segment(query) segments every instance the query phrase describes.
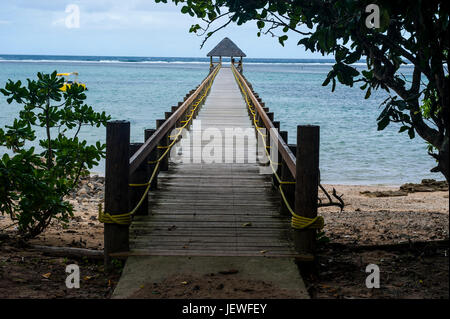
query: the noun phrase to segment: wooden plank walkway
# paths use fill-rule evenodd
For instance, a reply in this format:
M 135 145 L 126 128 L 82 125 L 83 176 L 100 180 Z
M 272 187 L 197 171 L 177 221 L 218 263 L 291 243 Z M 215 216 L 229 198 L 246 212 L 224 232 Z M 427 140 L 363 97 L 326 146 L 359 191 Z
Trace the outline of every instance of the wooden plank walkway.
M 271 187 L 271 175 L 260 175 L 260 165 L 254 161 L 257 152 L 255 132 L 247 112 L 246 106 L 230 68 L 222 68 L 217 75 L 206 101 L 192 125 L 189 138 L 183 138 L 176 146 L 176 152 L 180 155 L 177 159 L 178 163 L 171 162 L 169 172 L 161 172 L 158 178 L 158 189 L 149 193 L 149 216 L 136 216 L 130 228 L 130 254 L 170 256 L 263 256 L 284 257 L 295 256 L 291 235 L 289 219 L 279 214 L 279 194 Z M 230 129 L 238 129 L 237 137 L 219 136 L 218 132 L 222 133 Z M 214 147 L 217 153 L 206 152 L 207 156 L 205 160 L 205 147 Z M 216 157 L 216 161 L 207 160 Z

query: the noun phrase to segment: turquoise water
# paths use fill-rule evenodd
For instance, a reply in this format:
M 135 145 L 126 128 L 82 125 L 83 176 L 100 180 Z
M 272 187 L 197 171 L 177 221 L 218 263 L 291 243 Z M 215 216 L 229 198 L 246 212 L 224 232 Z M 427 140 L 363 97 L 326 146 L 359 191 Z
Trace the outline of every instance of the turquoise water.
M 376 119 L 380 111 L 379 105 L 387 96 L 382 92 L 375 92 L 369 100 L 364 100 L 364 92 L 357 87 L 351 88 L 338 85 L 334 93 L 327 87 L 320 86 L 330 68 L 330 64 L 309 60 L 250 60 L 244 66 L 244 73 L 266 104 L 275 114 L 275 120 L 281 121 L 281 128 L 289 132 L 289 143 L 295 143 L 297 124 L 315 124 L 321 126 L 321 142 L 320 161 L 322 181 L 326 183 L 359 184 L 400 184 L 406 182 L 418 182 L 425 177 L 443 179 L 441 175 L 429 173 L 435 162 L 427 155 L 425 143 L 419 138 L 412 140 L 405 134 L 397 134 L 398 126 L 390 126 L 382 132 L 377 132 Z M 135 142 L 143 141 L 143 129 L 155 127 L 155 119 L 164 118 L 164 112 L 181 100 L 187 92 L 196 87 L 208 73 L 208 64 L 205 59 L 156 58 L 143 60 L 122 61 L 115 57 L 90 57 L 90 59 L 78 57 L 44 58 L 40 57 L 0 56 L 0 86 L 4 87 L 8 78 L 24 80 L 28 77 L 34 77 L 37 72 L 51 72 L 55 70 L 62 72 L 79 71 L 80 80 L 88 85 L 88 103 L 98 111 L 105 111 L 115 119 L 129 120 L 131 124 L 131 140 Z M 19 107 L 7 104 L 5 98 L 0 95 L 0 128 L 10 123 L 18 115 Z M 91 142 L 105 139 L 105 128 L 84 128 L 80 136 Z M 102 173 L 104 168 L 103 161 L 94 171 Z M 407 76 L 412 70 L 405 66 L 404 72 Z

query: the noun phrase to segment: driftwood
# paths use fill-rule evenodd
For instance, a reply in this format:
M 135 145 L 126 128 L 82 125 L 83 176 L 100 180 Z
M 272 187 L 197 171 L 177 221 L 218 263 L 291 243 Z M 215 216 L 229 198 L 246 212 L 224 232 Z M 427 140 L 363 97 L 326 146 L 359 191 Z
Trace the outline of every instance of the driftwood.
M 331 196 L 321 184 L 319 184 L 319 187 L 325 195 L 327 197 L 328 201 L 327 203 L 323 203 L 321 199 L 319 197 L 318 201 L 319 199 L 318 208 L 322 207 L 335 206 L 339 207 L 341 211 L 342 212 L 345 206 L 345 204 L 342 198 L 344 194 L 340 195 L 337 195 L 335 188 L 333 188 L 332 195 L 338 202 L 333 201 Z
M 82 248 L 64 247 L 50 246 L 32 245 L 31 248 L 42 252 L 47 255 L 52 256 L 64 257 L 75 258 L 83 258 L 103 260 L 104 256 L 103 250 L 95 250 Z
M 426 249 L 435 247 L 442 248 L 446 248 L 449 246 L 449 242 L 448 238 L 443 240 L 425 241 L 413 241 L 409 240 L 404 242 L 386 244 L 361 245 L 338 243 L 334 242 L 326 243 L 327 247 L 334 249 L 348 249 L 355 252 L 364 251 L 384 250 L 389 251 L 409 251 L 414 250 L 418 251 Z

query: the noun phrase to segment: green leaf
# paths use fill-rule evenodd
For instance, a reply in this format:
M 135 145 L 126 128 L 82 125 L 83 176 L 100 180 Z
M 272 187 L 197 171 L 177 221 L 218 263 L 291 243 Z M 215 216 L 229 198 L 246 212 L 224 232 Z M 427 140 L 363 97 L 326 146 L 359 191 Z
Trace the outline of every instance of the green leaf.
M 367 99 L 370 97 L 371 93 L 371 88 L 369 85 L 369 88 L 367 90 L 364 98 Z
M 384 130 L 389 124 L 390 122 L 390 120 L 388 116 L 385 117 L 383 117 L 380 121 L 379 120 L 377 124 L 378 126 L 378 131 Z
M 286 35 L 282 35 L 284 36 L 280 36 L 279 39 L 279 43 L 283 46 L 284 46 L 284 42 L 288 39 L 288 36 Z
M 409 127 L 407 126 L 402 126 L 399 130 L 398 132 L 401 133 L 409 129 Z

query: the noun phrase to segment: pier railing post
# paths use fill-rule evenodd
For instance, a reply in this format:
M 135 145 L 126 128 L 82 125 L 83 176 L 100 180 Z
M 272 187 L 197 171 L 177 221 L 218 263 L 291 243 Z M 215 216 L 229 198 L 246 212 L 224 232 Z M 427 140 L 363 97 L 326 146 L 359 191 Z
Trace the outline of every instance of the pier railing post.
M 319 170 L 319 138 L 320 126 L 305 125 L 307 126 L 297 126 L 296 174 L 295 201 L 295 211 L 297 215 L 303 216 L 309 218 L 313 218 L 317 216 L 318 202 Z M 315 249 L 316 229 L 294 230 L 294 242 L 296 250 L 301 254 L 309 255 L 313 255 Z
M 295 209 L 295 184 L 283 184 L 282 187 L 284 194 L 289 205 L 293 209 Z M 281 170 L 281 180 L 289 182 L 295 182 L 295 180 L 287 165 L 285 161 L 282 161 Z M 291 213 L 282 199 L 281 213 L 284 215 L 291 216 Z M 279 132 L 282 136 L 286 143 L 288 143 L 288 137 L 287 132 Z M 293 154 L 296 154 L 296 145 L 288 144 L 290 149 Z M 286 138 L 284 138 L 283 134 L 286 134 Z
M 159 149 L 158 154 L 158 158 L 160 158 L 164 153 L 167 149 L 169 142 L 168 135 L 171 133 L 167 134 L 161 138 L 159 145 L 158 143 Z M 169 163 L 169 158 L 168 154 L 161 160 L 160 165 L 160 171 L 168 171 Z M 164 119 L 159 119 L 157 120 L 156 121 L 156 127 L 158 128 L 162 126 L 165 121 Z
M 178 127 L 182 126 L 181 125 L 182 115 L 176 122 L 175 126 Z M 175 113 L 177 111 L 178 107 L 179 106 L 172 106 L 171 109 L 172 113 Z
M 158 152 L 157 148 L 154 148 L 151 152 L 148 158 L 148 164 L 147 168 L 148 172 L 148 179 L 150 178 L 155 168 L 157 159 L 158 159 Z M 156 129 L 145 129 L 144 131 L 144 135 L 145 141 L 149 139 L 156 131 Z M 151 186 L 150 190 L 154 190 L 157 189 L 158 185 L 158 180 L 157 178 L 159 170 L 158 170 L 151 184 Z
M 128 196 L 129 180 L 129 154 L 130 132 L 130 122 L 126 121 L 109 121 L 106 127 L 106 151 L 105 174 L 105 211 L 111 215 L 117 215 L 127 213 L 129 204 Z M 104 247 L 105 265 L 108 270 L 110 263 L 109 253 L 129 251 L 129 226 L 110 223 L 104 223 Z
M 145 184 L 149 180 L 148 171 L 148 164 L 144 161 L 130 176 L 129 184 Z M 133 187 L 130 186 L 129 191 L 129 210 L 134 209 L 141 199 L 144 193 L 146 188 L 145 186 Z M 143 202 L 134 215 L 148 215 L 148 200 L 144 200 Z M 131 143 L 129 149 L 130 157 L 144 144 L 142 143 Z

